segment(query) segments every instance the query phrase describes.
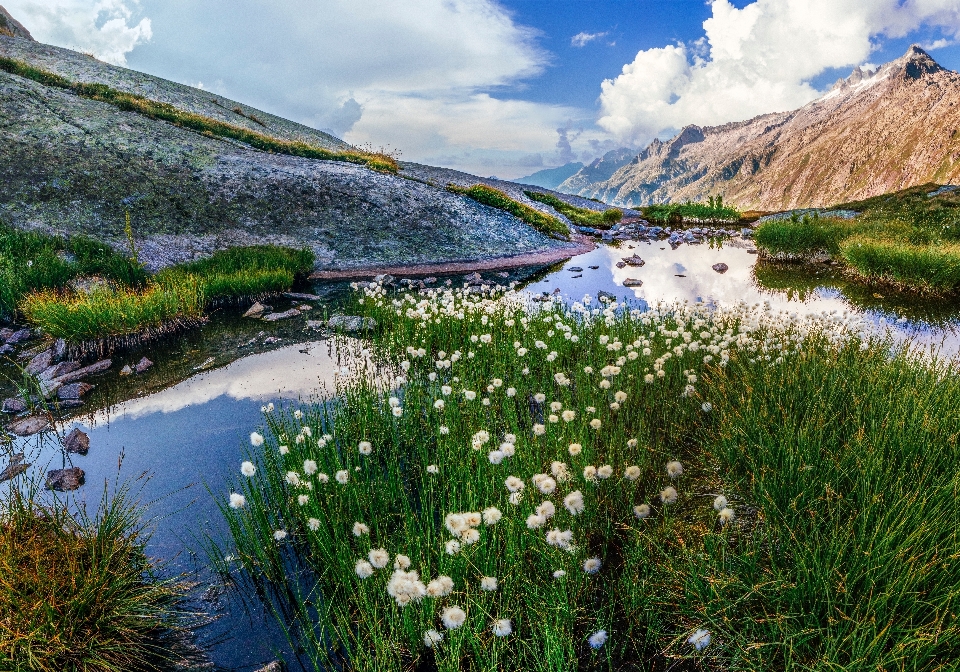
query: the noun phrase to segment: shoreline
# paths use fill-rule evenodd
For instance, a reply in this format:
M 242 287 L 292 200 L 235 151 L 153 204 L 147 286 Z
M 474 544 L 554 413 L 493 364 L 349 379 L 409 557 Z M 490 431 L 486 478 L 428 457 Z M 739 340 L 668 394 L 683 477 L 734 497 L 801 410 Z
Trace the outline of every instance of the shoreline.
M 576 236 L 574 240 L 575 245 L 569 247 L 476 261 L 460 261 L 425 264 L 399 265 L 384 265 L 332 270 L 317 270 L 307 277 L 311 280 L 353 280 L 383 274 L 408 277 L 436 275 L 445 275 L 468 272 L 501 270 L 526 266 L 551 264 L 595 249 L 595 242 L 584 236 Z

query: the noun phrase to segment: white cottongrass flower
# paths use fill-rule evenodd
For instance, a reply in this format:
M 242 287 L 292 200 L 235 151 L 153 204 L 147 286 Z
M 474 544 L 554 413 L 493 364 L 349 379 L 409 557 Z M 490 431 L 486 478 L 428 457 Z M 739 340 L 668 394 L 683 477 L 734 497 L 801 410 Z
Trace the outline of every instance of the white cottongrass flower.
M 631 481 L 636 481 L 641 475 L 641 469 L 635 465 L 631 465 L 626 468 L 625 473 L 625 478 Z
M 709 402 L 704 402 L 701 407 L 703 411 L 708 413 L 712 411 L 712 404 Z
M 444 609 L 441 613 L 441 620 L 445 628 L 452 630 L 461 627 L 466 621 L 466 612 L 458 606 L 452 606 Z
M 498 579 L 495 577 L 488 577 L 486 576 L 481 578 L 480 585 L 481 585 L 481 589 L 488 592 L 497 590 L 498 586 Z
M 294 471 L 288 471 L 286 475 L 286 482 L 293 486 L 300 486 L 300 481 L 299 474 Z
M 599 630 L 591 635 L 588 639 L 588 642 L 591 647 L 596 650 L 601 648 L 605 644 L 607 640 L 607 632 L 604 630 Z
M 442 435 L 448 435 L 450 431 L 448 427 L 444 425 L 439 426 L 439 433 Z
M 324 473 L 320 473 L 317 475 L 317 479 L 321 484 L 325 484 L 329 482 L 329 476 Z
M 628 448 L 636 448 L 638 445 L 638 440 L 634 438 L 635 439 L 632 439 L 628 440 L 627 444 Z
M 304 460 L 303 467 L 304 473 L 309 476 L 316 474 L 318 470 L 318 466 L 315 460 Z
M 280 447 L 279 445 L 279 451 L 281 455 L 285 455 L 289 454 L 289 447 L 285 445 L 281 445 Z
M 475 400 L 477 396 L 476 392 L 474 391 L 468 390 L 464 390 L 463 394 L 466 399 L 466 400 L 471 401 Z
M 418 602 L 427 595 L 426 587 L 420 580 L 418 572 L 414 571 L 408 572 L 398 568 L 393 573 L 387 584 L 387 591 L 390 596 L 394 598 L 397 604 L 402 607 L 414 602 Z
M 597 477 L 601 479 L 609 479 L 613 474 L 613 467 L 610 465 L 603 465 L 597 469 Z
M 252 462 L 248 461 L 244 461 L 241 465 L 241 474 L 247 477 L 252 477 L 256 472 L 256 468 Z
M 459 536 L 463 532 L 470 527 L 464 515 L 459 513 L 449 513 L 445 518 L 444 523 L 447 530 L 454 536 Z
M 494 635 L 498 637 L 507 637 L 513 632 L 511 619 L 497 619 L 492 622 L 491 626 L 491 630 Z
M 551 501 L 547 500 L 538 505 L 536 509 L 536 514 L 548 519 L 555 515 L 556 511 L 555 505 Z
M 445 403 L 443 399 L 438 399 L 436 400 L 435 400 L 433 405 L 435 409 L 439 410 L 443 410 L 445 405 Z
M 409 568 L 411 564 L 411 559 L 407 556 L 403 554 L 397 554 L 395 557 L 394 568 L 397 569 L 405 570 Z
M 719 520 L 722 525 L 726 525 L 732 522 L 735 518 L 735 514 L 732 508 L 727 507 L 720 510 L 718 516 L 719 514 Z
M 634 506 L 633 509 L 635 516 L 639 519 L 644 519 L 650 516 L 651 512 L 651 507 L 647 504 L 639 504 L 641 505 Z
M 256 432 L 252 432 L 250 435 L 250 440 L 251 444 L 255 447 L 259 447 L 263 445 L 264 441 L 264 437 L 260 433 Z
M 600 380 L 602 381 L 598 384 L 600 388 L 605 390 L 610 388 L 612 383 L 608 380 Z
M 443 597 L 448 595 L 454 590 L 454 583 L 451 577 L 442 575 L 427 583 L 427 594 L 432 597 Z
M 512 493 L 515 493 L 523 490 L 525 486 L 524 481 L 514 476 L 509 476 L 505 481 L 505 486 L 508 491 Z
M 544 402 L 546 398 L 544 394 L 542 393 L 538 393 L 534 395 L 534 398 L 537 403 L 544 403 Z
M 461 538 L 464 544 L 469 545 L 474 544 L 478 542 L 480 538 L 480 533 L 475 529 L 471 528 L 466 530 L 461 533 Z
M 371 549 L 368 554 L 368 558 L 371 564 L 377 569 L 382 569 L 388 564 L 390 557 L 388 552 L 383 548 L 379 548 L 377 549 Z
M 551 472 L 558 482 L 565 482 L 571 479 L 571 475 L 565 463 L 557 461 L 553 461 L 551 464 Z
M 597 469 L 594 465 L 589 465 L 584 468 L 583 472 L 583 476 L 585 480 L 592 482 L 597 481 Z
M 564 577 L 567 573 L 563 570 L 557 570 L 553 572 L 553 576 L 556 580 L 557 579 Z
M 483 523 L 489 526 L 494 525 L 502 518 L 502 513 L 497 507 L 489 507 L 484 509 L 482 513 Z
M 309 496 L 304 494 L 302 494 L 298 496 L 298 504 L 301 506 L 305 506 L 309 501 Z
M 358 452 L 363 455 L 370 455 L 373 449 L 372 444 L 368 441 L 360 441 L 358 445 Z
M 649 373 L 644 375 L 644 382 L 647 384 L 652 384 L 655 380 L 655 376 Z
M 518 491 L 511 494 L 508 499 L 509 503 L 515 506 L 520 504 L 523 499 L 523 491 Z
M 720 511 L 727 507 L 728 503 L 727 498 L 723 495 L 718 495 L 713 502 L 713 508 L 718 511 Z
M 451 387 L 447 385 L 443 385 L 442 387 L 441 385 L 441 393 L 445 396 L 449 396 L 452 392 L 452 387 Z
M 595 418 L 591 420 L 589 424 L 592 429 L 598 430 L 601 428 L 602 424 L 601 420 L 597 418 Z
M 472 440 L 474 444 L 478 443 L 482 445 L 486 444 L 490 438 L 490 434 L 485 430 L 479 430 L 473 435 Z
M 513 387 L 508 387 L 506 391 L 506 395 L 511 398 L 515 396 L 516 394 L 516 389 Z
M 499 447 L 500 452 L 502 452 L 505 457 L 511 457 L 516 453 L 515 442 L 505 441 Z
M 555 546 L 568 551 L 572 550 L 573 546 L 572 542 L 573 536 L 572 530 L 561 531 L 561 530 L 555 528 L 547 532 L 545 536 L 546 542 L 550 545 Z
M 574 420 L 576 416 L 576 412 L 570 409 L 563 411 L 561 416 L 564 421 L 568 423 Z
M 668 476 L 672 479 L 676 478 L 682 474 L 684 470 L 682 464 L 678 461 L 669 461 L 666 466 L 666 472 Z
M 289 534 L 284 530 L 276 530 L 273 534 L 274 540 L 279 542 L 285 539 Z
M 538 436 L 542 436 L 546 433 L 546 429 L 545 425 L 537 423 L 533 425 L 533 431 L 534 435 Z
M 230 493 L 229 500 L 229 504 L 231 508 L 238 509 L 244 507 L 246 503 L 246 499 L 242 494 L 236 493 Z
M 568 448 L 569 454 L 574 457 L 578 455 L 582 452 L 582 445 L 578 443 L 571 443 Z
M 676 502 L 678 498 L 678 494 L 676 489 L 672 486 L 668 486 L 660 492 L 660 497 L 661 501 L 665 504 L 672 504 Z
M 563 501 L 564 506 L 571 515 L 578 515 L 584 511 L 585 507 L 583 496 L 581 491 L 577 490 L 568 494 Z
M 597 573 L 600 569 L 602 565 L 601 560 L 597 557 L 592 557 L 584 561 L 583 566 L 583 570 L 588 574 L 593 574 Z
M 355 567 L 355 574 L 361 579 L 366 579 L 373 575 L 374 569 L 372 565 L 368 561 L 361 559 L 356 562 Z
M 533 477 L 533 481 L 541 493 L 548 495 L 552 494 L 556 489 L 557 484 L 555 479 L 545 474 L 538 474 Z
M 488 459 L 491 464 L 498 465 L 502 462 L 506 455 L 500 450 L 493 450 L 488 455 Z
M 403 412 L 403 410 L 400 406 L 396 406 L 392 408 L 392 414 L 396 417 L 401 417 Z
M 352 532 L 355 537 L 360 537 L 369 534 L 369 528 L 366 524 L 359 522 L 355 522 L 352 529 Z
M 347 484 L 349 477 L 349 472 L 346 470 L 338 470 L 335 474 L 335 479 L 338 483 L 343 484 Z
M 459 553 L 461 546 L 458 540 L 450 540 L 445 543 L 445 550 L 448 555 L 455 555 Z
M 619 391 L 615 393 L 614 397 L 616 402 L 622 403 L 627 399 L 627 395 L 624 391 Z
M 308 526 L 311 531 L 315 531 L 319 530 L 320 524 L 320 520 L 315 518 L 308 518 Z
M 431 464 L 426 467 L 426 469 L 427 473 L 432 474 L 438 474 L 439 472 L 439 468 L 436 464 Z
M 687 639 L 687 643 L 692 644 L 697 651 L 699 651 L 707 647 L 711 641 L 711 634 L 708 630 L 702 629 L 698 629 Z
M 550 414 L 547 420 L 551 423 L 555 423 L 559 422 L 560 417 L 555 414 Z
M 424 635 L 423 641 L 426 647 L 432 648 L 443 640 L 444 636 L 443 634 L 434 629 L 428 629 Z
M 528 516 L 526 520 L 526 524 L 527 528 L 531 530 L 538 529 L 543 526 L 546 522 L 546 518 L 538 514 L 534 513 Z

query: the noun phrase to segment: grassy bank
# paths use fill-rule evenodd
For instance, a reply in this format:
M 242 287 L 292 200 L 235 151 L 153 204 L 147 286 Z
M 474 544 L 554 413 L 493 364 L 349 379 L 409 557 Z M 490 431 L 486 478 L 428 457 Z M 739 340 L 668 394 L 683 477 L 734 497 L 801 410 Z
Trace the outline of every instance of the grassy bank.
M 341 356 L 354 355 L 354 375 L 341 377 L 331 404 L 268 412 L 224 511 L 233 532 L 229 552 L 240 564 L 221 567 L 244 586 L 266 588 L 275 612 L 300 614 L 289 632 L 320 670 L 334 665 L 353 670 L 620 670 L 947 669 L 956 665 L 960 648 L 960 534 L 956 530 L 960 476 L 960 382 L 954 370 L 858 335 L 857 326 L 834 314 L 797 319 L 744 305 L 711 311 L 686 304 L 639 312 L 616 306 L 530 307 L 517 296 L 437 291 L 425 297 L 367 288 L 354 309 L 386 326 L 368 345 L 341 341 Z M 371 348 L 379 377 L 370 380 L 360 349 Z
M 801 258 L 825 252 L 842 262 L 850 271 L 863 279 L 927 293 L 957 293 L 960 289 L 960 194 L 954 191 L 929 196 L 938 189 L 938 185 L 923 185 L 894 193 L 856 202 L 841 204 L 837 208 L 861 213 L 856 219 L 848 220 L 808 216 L 766 221 L 756 229 L 756 242 L 766 253 Z
M 128 504 L 123 495 L 104 505 L 96 519 L 74 518 L 59 506 L 42 506 L 23 495 L 13 493 L 0 504 L 0 669 L 21 672 L 100 672 L 160 670 L 167 657 L 157 642 L 162 631 L 176 624 L 175 605 L 179 592 L 173 585 L 157 580 L 146 556 L 138 509 Z
M 15 59 L 0 57 L 0 69 L 45 85 L 68 90 L 79 96 L 111 104 L 122 110 L 139 113 L 150 118 L 169 122 L 214 137 L 226 138 L 244 143 L 257 149 L 307 158 L 347 162 L 363 165 L 379 171 L 396 173 L 399 168 L 395 159 L 387 154 L 354 150 L 331 150 L 299 141 L 283 140 L 239 126 L 180 109 L 172 105 L 114 89 L 103 84 L 73 82 L 61 76 Z
M 479 184 L 466 188 L 451 184 L 446 187 L 452 192 L 468 197 L 482 204 L 502 210 L 520 219 L 542 233 L 567 240 L 569 239 L 569 232 L 567 226 L 559 220 L 522 203 L 517 202 L 501 191 L 485 185 Z
M 679 225 L 685 223 L 735 223 L 740 220 L 741 214 L 736 208 L 723 203 L 721 196 L 715 197 L 710 197 L 708 203 L 693 202 L 651 205 L 640 209 L 648 220 L 661 224 Z
M 524 191 L 525 195 L 532 200 L 549 205 L 562 214 L 575 224 L 583 226 L 601 229 L 609 229 L 623 218 L 623 213 L 619 209 L 613 208 L 602 211 L 596 211 L 571 205 L 549 194 L 538 192 Z

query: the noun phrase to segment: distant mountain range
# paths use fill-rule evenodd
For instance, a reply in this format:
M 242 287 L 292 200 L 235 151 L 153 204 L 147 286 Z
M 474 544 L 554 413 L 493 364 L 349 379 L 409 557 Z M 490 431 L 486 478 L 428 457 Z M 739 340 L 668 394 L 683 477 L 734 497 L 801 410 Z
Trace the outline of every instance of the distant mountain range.
M 716 194 L 744 209 L 774 210 L 826 205 L 873 196 L 927 182 L 948 183 L 960 180 L 960 74 L 943 68 L 921 48 L 913 45 L 904 56 L 869 72 L 857 67 L 847 79 L 840 79 L 828 93 L 795 111 L 762 115 L 749 120 L 712 127 L 687 126 L 669 141 L 655 140 L 641 152 L 624 149 L 612 152 L 585 166 L 555 187 L 560 191 L 628 207 L 657 203 L 704 200 Z
M 537 186 L 548 189 L 554 189 L 567 179 L 579 171 L 585 165 L 580 162 L 572 162 L 556 168 L 544 169 L 536 172 L 530 175 L 512 180 L 517 183 Z

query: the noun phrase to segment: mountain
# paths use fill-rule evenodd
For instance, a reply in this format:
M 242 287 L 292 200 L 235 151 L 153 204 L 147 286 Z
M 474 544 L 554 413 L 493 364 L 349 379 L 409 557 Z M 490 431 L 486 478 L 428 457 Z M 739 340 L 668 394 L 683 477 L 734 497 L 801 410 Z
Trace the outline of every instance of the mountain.
M 655 140 L 607 177 L 591 175 L 586 167 L 558 186 L 558 190 L 625 206 L 704 199 L 716 194 L 744 209 L 776 210 L 825 205 L 865 198 L 927 182 L 948 183 L 960 180 L 960 74 L 940 67 L 923 49 L 913 45 L 904 56 L 869 72 L 857 67 L 847 79 L 838 81 L 828 93 L 795 111 L 762 115 L 749 120 L 710 127 L 688 126 L 668 142 Z
M 556 168 L 546 169 L 538 171 L 530 175 L 512 180 L 517 183 L 536 186 L 548 189 L 556 189 L 558 185 L 571 176 L 579 171 L 584 165 L 580 162 L 572 162 Z
M 239 134 L 229 138 L 136 111 L 137 107 L 114 102 L 127 93 L 163 103 L 170 115 L 188 113 L 278 142 L 295 141 L 334 152 L 353 151 L 351 145 L 336 137 L 203 90 L 104 63 L 88 55 L 38 43 L 4 10 L 0 9 L 0 223 L 52 232 L 89 235 L 124 249 L 124 219 L 129 211 L 141 258 L 152 269 L 210 254 L 223 247 L 264 243 L 311 247 L 317 257 L 317 270 L 342 271 L 427 264 L 490 262 L 540 253 L 540 259 L 556 260 L 575 253 L 580 247 L 542 234 L 515 217 L 446 190 L 448 183 L 467 186 L 485 182 L 534 208 L 556 215 L 550 207 L 527 199 L 520 185 L 412 163 L 400 163 L 396 175 L 341 161 L 306 158 L 254 147 Z M 41 76 L 17 69 L 17 61 L 56 75 Z M 77 88 L 79 84 L 110 86 L 112 98 L 99 96 L 97 87 Z

